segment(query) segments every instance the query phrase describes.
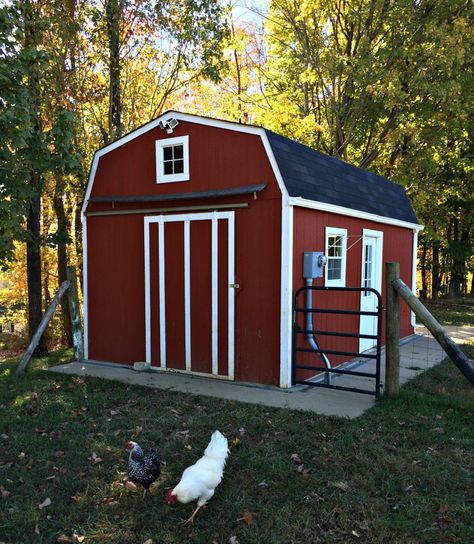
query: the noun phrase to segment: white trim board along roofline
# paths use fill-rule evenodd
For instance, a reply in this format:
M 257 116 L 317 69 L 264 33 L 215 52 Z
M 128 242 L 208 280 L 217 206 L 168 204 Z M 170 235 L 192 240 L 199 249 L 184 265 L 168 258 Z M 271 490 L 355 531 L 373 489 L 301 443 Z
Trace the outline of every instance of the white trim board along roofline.
M 418 232 L 424 229 L 423 225 L 408 222 L 396 219 L 344 207 L 311 200 L 300 197 L 289 197 L 289 205 L 324 211 L 331 213 L 359 218 L 368 220 L 380 223 L 392 225 L 404 228 L 408 228 Z

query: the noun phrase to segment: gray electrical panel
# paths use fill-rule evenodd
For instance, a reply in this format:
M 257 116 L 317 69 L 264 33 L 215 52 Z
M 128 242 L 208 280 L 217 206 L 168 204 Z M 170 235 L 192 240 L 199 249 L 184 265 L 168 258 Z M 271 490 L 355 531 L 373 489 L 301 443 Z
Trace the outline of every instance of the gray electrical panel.
M 303 262 L 303 272 L 304 278 L 317 278 L 323 276 L 323 267 L 326 265 L 327 259 L 322 252 L 305 252 Z

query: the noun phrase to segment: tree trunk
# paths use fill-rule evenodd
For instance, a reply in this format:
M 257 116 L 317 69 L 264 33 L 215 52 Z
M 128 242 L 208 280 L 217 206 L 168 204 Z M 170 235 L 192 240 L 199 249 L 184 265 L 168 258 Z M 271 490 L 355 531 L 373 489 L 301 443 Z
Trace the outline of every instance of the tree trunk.
M 28 297 L 28 332 L 29 340 L 31 341 L 42 320 L 42 280 L 41 265 L 40 242 L 40 230 L 41 198 L 38 196 L 30 200 L 30 208 L 27 220 L 27 228 L 30 236 L 27 242 L 27 275 Z M 42 336 L 36 349 L 35 353 L 39 356 L 43 356 L 47 354 L 46 337 Z M 30 181 L 31 185 L 35 181 Z
M 427 278 L 427 243 L 426 238 L 423 238 L 422 245 L 422 253 L 420 261 L 421 272 L 422 284 L 422 288 L 420 294 L 420 299 L 426 299 L 428 291 Z
M 451 245 L 452 251 L 452 262 L 450 279 L 449 292 L 449 297 L 458 297 L 461 293 L 461 286 L 463 277 L 464 261 L 463 251 L 461 251 L 459 236 L 459 222 L 458 218 L 453 218 L 453 240 Z
M 29 235 L 27 242 L 27 275 L 28 297 L 28 329 L 29 339 L 32 339 L 42 319 L 42 281 L 40 248 L 41 244 L 41 176 L 32 166 L 28 182 L 35 195 L 31 198 L 27 220 L 27 228 Z M 40 93 L 38 67 L 35 53 L 30 58 L 28 65 L 27 81 L 31 104 L 30 114 L 33 126 L 32 135 L 32 145 L 40 143 L 41 137 L 41 126 L 39 116 Z M 20 4 L 24 21 L 24 44 L 25 50 L 32 50 L 37 53 L 37 40 L 35 24 L 35 18 L 30 0 L 25 0 Z M 47 354 L 47 349 L 44 336 L 42 336 L 35 353 L 40 356 Z
M 120 78 L 121 74 L 120 49 L 120 23 L 122 15 L 123 4 L 121 0 L 107 0 L 105 4 L 106 20 L 109 51 L 109 131 L 111 142 L 119 137 L 123 134 L 122 117 L 121 90 Z
M 65 212 L 63 199 L 64 181 L 62 177 L 57 179 L 53 203 L 57 219 L 58 231 L 59 235 L 69 235 L 70 227 L 70 223 Z M 58 286 L 62 285 L 67 279 L 67 242 L 58 242 L 57 252 Z M 67 346 L 72 348 L 73 342 L 71 320 L 68 302 L 64 296 L 61 300 L 61 311 L 62 325 Z
M 440 289 L 440 241 L 434 241 L 432 245 L 432 292 L 431 296 L 432 300 L 438 300 L 438 293 Z

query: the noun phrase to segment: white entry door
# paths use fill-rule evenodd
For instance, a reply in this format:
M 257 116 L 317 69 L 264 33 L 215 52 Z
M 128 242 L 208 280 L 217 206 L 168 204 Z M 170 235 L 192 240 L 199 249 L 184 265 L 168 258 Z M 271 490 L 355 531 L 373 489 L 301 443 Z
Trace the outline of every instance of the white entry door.
M 371 288 L 381 292 L 382 278 L 383 232 L 363 228 L 362 246 L 361 286 Z M 377 335 L 377 317 L 360 315 L 360 334 Z M 374 293 L 362 291 L 361 295 L 360 311 L 377 311 L 378 300 Z M 376 343 L 375 339 L 360 338 L 359 351 L 363 352 L 372 348 Z

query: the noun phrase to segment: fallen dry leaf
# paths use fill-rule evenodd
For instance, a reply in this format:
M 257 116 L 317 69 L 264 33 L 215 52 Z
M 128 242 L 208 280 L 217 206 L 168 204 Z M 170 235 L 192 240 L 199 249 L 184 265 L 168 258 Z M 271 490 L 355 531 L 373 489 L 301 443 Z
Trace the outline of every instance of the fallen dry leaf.
M 242 518 L 239 518 L 239 521 L 243 521 L 248 525 L 252 524 L 254 522 L 252 513 L 248 511 L 247 511 L 243 513 Z
M 79 535 L 74 533 L 73 536 L 73 542 L 76 542 L 80 544 L 85 541 L 85 537 L 83 535 Z
M 63 457 L 65 454 L 65 452 L 61 450 L 56 450 L 58 451 L 55 451 L 53 455 L 58 458 L 61 457 Z
M 10 494 L 11 493 L 2 486 L 0 486 L 0 493 L 3 498 L 5 498 L 9 496 Z
M 240 544 L 236 536 L 231 536 L 229 539 L 228 544 Z
M 321 460 L 325 463 L 328 463 L 330 460 L 330 456 L 328 452 L 326 451 L 324 452 L 323 452 L 321 456 Z
M 347 491 L 349 490 L 349 485 L 345 482 L 341 481 L 339 482 L 330 482 L 330 485 L 339 489 L 346 492 Z
M 448 509 L 448 505 L 444 503 L 441 503 L 438 509 L 439 514 L 440 513 L 445 513 Z
M 38 508 L 41 510 L 51 505 L 52 503 L 51 499 L 48 496 L 43 502 L 38 505 Z
M 96 464 L 100 463 L 102 462 L 102 458 L 100 458 L 94 451 L 90 459 Z
M 448 528 L 451 522 L 451 521 L 448 517 L 444 516 L 438 520 L 438 525 L 441 530 L 444 530 Z
M 66 542 L 67 543 L 73 542 L 72 538 L 64 534 L 63 534 L 58 537 L 57 542 L 60 543 Z
M 126 482 L 126 487 L 129 489 L 136 490 L 137 488 L 137 487 L 133 482 L 129 481 Z
M 40 535 L 40 532 L 38 524 L 36 524 L 34 530 L 35 534 Z
M 153 540 L 150 538 L 151 539 L 147 539 L 143 544 L 153 544 Z
M 293 453 L 291 456 L 291 459 L 293 463 L 297 465 L 301 465 L 302 463 L 301 457 L 297 453 Z

